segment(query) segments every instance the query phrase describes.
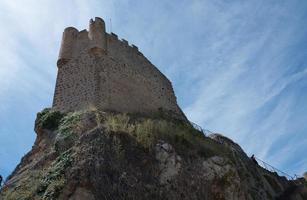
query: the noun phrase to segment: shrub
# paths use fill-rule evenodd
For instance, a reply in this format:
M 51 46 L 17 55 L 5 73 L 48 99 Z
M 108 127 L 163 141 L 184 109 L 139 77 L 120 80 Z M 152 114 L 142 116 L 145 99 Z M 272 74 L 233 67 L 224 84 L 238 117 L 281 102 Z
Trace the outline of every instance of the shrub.
M 42 112 L 38 113 L 38 124 L 41 128 L 46 129 L 54 130 L 57 129 L 60 122 L 64 115 L 60 112 L 49 108 L 45 108 Z

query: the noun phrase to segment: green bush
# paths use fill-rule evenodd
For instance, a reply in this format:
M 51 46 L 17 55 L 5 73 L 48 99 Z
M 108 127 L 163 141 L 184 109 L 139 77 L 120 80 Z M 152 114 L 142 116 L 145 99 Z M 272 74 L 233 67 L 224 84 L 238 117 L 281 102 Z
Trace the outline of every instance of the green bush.
M 54 130 L 58 128 L 58 126 L 64 115 L 60 112 L 49 108 L 45 108 L 42 112 L 38 113 L 38 124 L 41 128 L 45 129 Z

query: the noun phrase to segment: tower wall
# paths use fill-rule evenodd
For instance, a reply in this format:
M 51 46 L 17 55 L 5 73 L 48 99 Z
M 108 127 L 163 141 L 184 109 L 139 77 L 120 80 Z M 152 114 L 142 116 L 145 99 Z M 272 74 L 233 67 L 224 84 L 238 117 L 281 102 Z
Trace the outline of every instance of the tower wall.
M 69 27 L 65 29 L 63 33 L 61 45 L 58 59 L 57 63 L 58 67 L 59 67 L 68 62 L 73 56 L 73 52 L 75 48 L 76 38 L 77 40 L 78 31 L 76 28 L 72 27 Z
M 104 21 L 100 18 L 96 17 L 94 22 L 91 18 L 89 26 L 89 32 L 88 36 L 90 41 L 89 48 L 92 49 L 99 49 L 106 53 L 107 49 L 107 43 L 106 38 L 105 25 Z
M 107 34 L 108 56 L 112 58 L 122 65 L 109 69 L 107 81 L 109 81 L 109 86 L 112 90 L 110 97 L 111 100 L 109 106 L 114 110 L 118 109 L 125 110 L 125 112 L 143 112 L 141 111 L 149 112 L 156 111 L 161 108 L 175 112 L 180 116 L 185 116 L 177 104 L 177 102 L 171 82 L 141 53 L 135 45 L 131 45 L 125 40 L 119 40 L 116 34 Z M 123 102 L 128 98 L 130 102 Z M 100 90 L 104 92 L 104 89 Z
M 91 20 L 89 32 L 85 30 L 79 32 L 74 39 L 73 53 L 68 55 L 72 58 L 65 63 L 65 67 L 59 68 L 54 99 L 53 103 L 53 107 L 65 112 L 86 109 L 90 106 L 96 107 L 101 110 L 109 110 L 121 112 L 136 113 L 150 113 L 159 111 L 161 109 L 169 111 L 176 114 L 178 118 L 185 120 L 187 119 L 177 104 L 176 98 L 171 83 L 134 45 L 130 46 L 127 40 L 119 40 L 116 34 L 109 34 L 105 33 L 105 25 L 101 18 L 95 18 L 95 21 Z
M 100 74 L 96 72 L 97 68 L 94 64 L 95 62 L 94 57 L 86 52 L 82 52 L 79 57 L 73 59 L 60 68 L 58 68 L 58 72 L 56 84 L 55 93 L 53 101 L 53 107 L 63 112 L 67 112 L 86 109 L 96 105 L 96 100 L 98 95 L 98 91 L 97 76 Z
M 73 58 L 77 58 L 80 54 L 80 52 L 84 51 L 89 48 L 89 45 L 90 41 L 88 36 L 89 32 L 85 29 L 81 31 L 77 34 L 77 37 L 75 47 L 73 51 Z

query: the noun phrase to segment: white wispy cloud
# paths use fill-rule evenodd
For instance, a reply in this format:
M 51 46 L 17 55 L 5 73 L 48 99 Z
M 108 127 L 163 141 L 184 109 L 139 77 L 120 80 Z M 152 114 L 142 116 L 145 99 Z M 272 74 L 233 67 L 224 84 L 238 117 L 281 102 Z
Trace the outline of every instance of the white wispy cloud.
M 192 120 L 214 131 L 221 132 L 239 142 L 248 153 L 254 153 L 260 157 L 283 168 L 290 165 L 286 161 L 293 156 L 295 151 L 303 146 L 297 146 L 297 140 L 284 147 L 279 145 L 280 151 L 271 155 L 270 149 L 285 135 L 290 138 L 292 133 L 287 129 L 291 123 L 290 114 L 297 94 L 279 97 L 288 86 L 307 78 L 306 70 L 307 66 L 299 66 L 304 69 L 294 74 L 289 73 L 289 69 L 297 67 L 295 62 L 289 62 L 296 57 L 291 58 L 291 48 L 300 40 L 293 35 L 301 36 L 300 29 L 303 18 L 289 16 L 283 4 L 273 5 L 268 3 L 263 8 L 263 1 L 258 3 L 246 3 L 242 6 L 230 6 L 223 4 L 207 2 L 206 6 L 210 9 L 209 16 L 217 20 L 217 24 L 208 27 L 218 32 L 205 43 L 212 44 L 198 50 L 198 53 L 205 55 L 203 62 L 199 63 L 198 67 L 191 69 L 191 72 L 203 77 L 199 82 L 195 101 L 185 107 L 185 111 Z M 200 8 L 203 4 L 196 0 L 196 17 L 201 16 L 206 19 L 206 12 Z M 268 104 L 274 104 L 273 108 L 265 108 Z M 257 114 L 265 109 L 266 115 Z M 286 21 L 282 20 L 286 16 Z M 260 19 L 264 16 L 265 20 Z

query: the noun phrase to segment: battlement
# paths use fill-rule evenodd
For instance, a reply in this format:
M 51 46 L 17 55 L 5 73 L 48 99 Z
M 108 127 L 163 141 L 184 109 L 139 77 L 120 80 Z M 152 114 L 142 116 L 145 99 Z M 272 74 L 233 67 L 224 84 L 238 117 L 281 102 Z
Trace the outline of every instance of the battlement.
M 170 81 L 139 51 L 137 46 L 130 44 L 126 39 L 121 39 L 114 33 L 106 33 L 104 20 L 97 17 L 89 21 L 89 30 L 84 29 L 80 31 L 73 27 L 69 27 L 64 30 L 61 45 L 59 56 L 57 63 L 58 69 L 58 73 L 56 86 L 53 103 L 53 107 L 64 112 L 85 109 L 89 107 L 95 107 L 102 110 L 110 110 L 120 112 L 128 112 L 147 113 L 156 112 L 162 109 L 173 112 L 181 119 L 187 120 L 177 104 L 173 89 Z
M 89 32 L 85 29 L 81 31 L 73 27 L 69 27 L 65 29 L 63 33 L 61 45 L 57 64 L 59 68 L 60 67 L 68 62 L 73 58 L 77 57 L 82 51 L 95 49 L 96 53 L 98 51 L 102 53 L 106 53 L 107 47 L 106 42 L 107 42 L 106 38 L 105 25 L 104 21 L 100 18 L 96 16 L 95 20 L 91 19 L 89 23 Z
M 100 54 L 108 54 L 108 49 L 112 48 L 113 44 L 117 44 L 125 48 L 131 48 L 130 50 L 133 52 L 138 52 L 138 54 L 143 55 L 138 51 L 138 47 L 134 45 L 129 45 L 128 41 L 124 39 L 119 39 L 117 35 L 114 33 L 107 34 L 105 30 L 105 24 L 103 20 L 99 17 L 95 17 L 96 20 L 90 19 L 89 24 L 89 32 L 85 29 L 80 31 L 73 27 L 68 27 L 64 30 L 58 59 L 57 64 L 58 68 L 62 66 L 71 60 L 71 59 L 76 58 L 80 55 L 81 52 L 85 51 L 89 51 L 93 53 Z

